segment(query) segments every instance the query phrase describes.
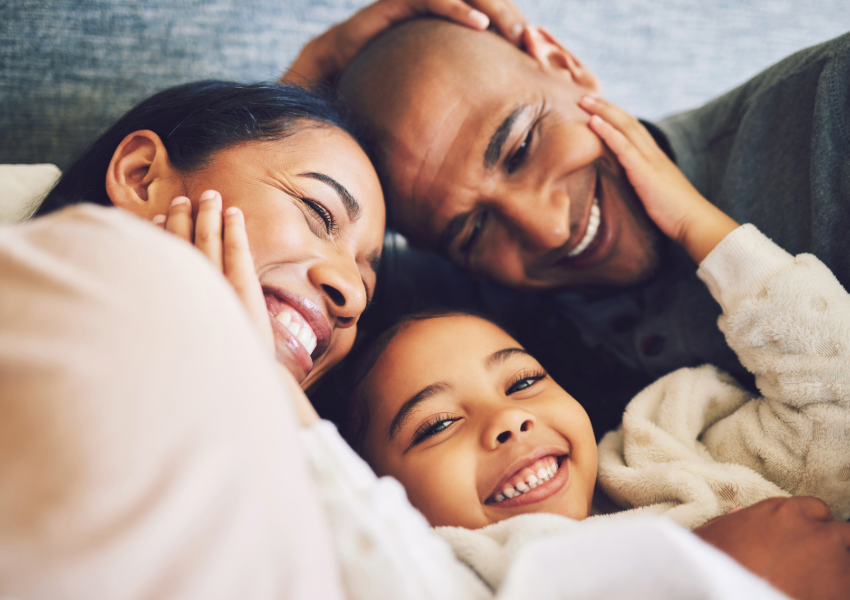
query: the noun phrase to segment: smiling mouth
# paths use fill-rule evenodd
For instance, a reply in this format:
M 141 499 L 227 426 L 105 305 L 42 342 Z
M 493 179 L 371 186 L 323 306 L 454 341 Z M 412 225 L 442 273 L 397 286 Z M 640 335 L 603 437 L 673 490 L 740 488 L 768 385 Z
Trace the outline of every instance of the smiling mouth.
M 295 338 L 301 345 L 306 350 L 307 354 L 312 354 L 317 345 L 317 336 L 310 326 L 296 310 L 288 306 L 283 306 L 279 313 L 275 315 L 270 310 L 269 315 L 283 325 Z
M 497 504 L 523 495 L 550 482 L 557 474 L 568 455 L 556 456 L 550 455 L 539 459 L 532 464 L 521 469 L 507 480 L 500 490 L 495 493 L 485 501 L 485 504 Z
M 571 259 L 578 256 L 588 248 L 595 239 L 600 230 L 601 218 L 601 212 L 599 206 L 599 202 L 598 198 L 594 197 L 589 219 L 587 227 L 583 238 L 566 256 Z

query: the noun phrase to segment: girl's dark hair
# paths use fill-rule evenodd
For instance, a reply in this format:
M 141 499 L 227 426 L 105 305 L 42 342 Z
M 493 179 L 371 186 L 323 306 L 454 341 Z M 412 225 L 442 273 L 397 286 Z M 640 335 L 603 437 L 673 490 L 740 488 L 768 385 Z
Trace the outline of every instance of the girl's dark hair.
M 127 113 L 85 150 L 65 172 L 37 210 L 36 217 L 79 202 L 90 202 L 108 206 L 112 204 L 105 190 L 106 172 L 116 148 L 127 135 L 135 131 L 150 130 L 156 133 L 165 145 L 171 165 L 181 172 L 189 173 L 204 166 L 214 153 L 240 143 L 283 139 L 297 132 L 306 121 L 340 128 L 359 142 L 355 124 L 329 90 L 314 92 L 295 85 L 262 83 L 244 84 L 222 81 L 201 81 L 173 87 L 160 92 L 143 101 Z

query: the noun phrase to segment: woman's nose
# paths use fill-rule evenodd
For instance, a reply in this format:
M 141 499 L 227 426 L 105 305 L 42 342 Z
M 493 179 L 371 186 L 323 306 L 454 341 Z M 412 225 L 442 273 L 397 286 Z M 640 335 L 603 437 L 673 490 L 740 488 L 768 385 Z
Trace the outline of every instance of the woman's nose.
M 329 315 L 336 318 L 335 326 L 346 328 L 355 325 L 367 304 L 367 298 L 365 286 L 355 262 L 352 257 L 336 256 L 329 260 L 323 260 L 312 265 L 309 272 L 310 279 L 314 286 L 320 290 L 325 299 Z
M 523 409 L 512 407 L 496 410 L 491 417 L 491 421 L 485 433 L 484 443 L 487 448 L 495 449 L 502 445 L 511 441 L 516 442 L 532 431 L 535 425 L 535 417 Z

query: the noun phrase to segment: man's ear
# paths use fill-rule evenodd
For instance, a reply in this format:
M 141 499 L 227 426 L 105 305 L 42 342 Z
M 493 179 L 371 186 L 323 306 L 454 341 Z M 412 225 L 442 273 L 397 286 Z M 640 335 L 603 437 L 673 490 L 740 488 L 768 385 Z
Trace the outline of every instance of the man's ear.
M 535 26 L 528 26 L 523 35 L 523 40 L 526 52 L 541 64 L 545 71 L 555 71 L 569 75 L 574 82 L 592 92 L 601 93 L 601 88 L 595 74 L 581 63 L 574 55 L 567 50 L 547 31 L 541 27 Z
M 141 130 L 127 135 L 114 152 L 106 174 L 106 191 L 115 206 L 122 208 L 149 220 L 157 214 L 165 214 L 172 199 L 181 194 L 180 190 L 172 189 L 180 179 L 175 169 L 170 165 L 165 147 L 158 135 L 150 130 Z

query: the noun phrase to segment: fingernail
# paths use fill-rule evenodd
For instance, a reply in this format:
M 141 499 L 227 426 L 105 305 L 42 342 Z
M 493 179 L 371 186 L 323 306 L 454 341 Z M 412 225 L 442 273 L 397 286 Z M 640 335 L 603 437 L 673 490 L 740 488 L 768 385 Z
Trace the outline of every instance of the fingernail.
M 215 198 L 215 197 L 217 193 L 213 190 L 208 190 L 204 192 L 201 194 L 200 199 L 201 202 Z
M 159 215 L 154 216 L 151 221 L 153 224 L 158 225 L 163 224 L 166 220 L 166 215 L 161 214 L 157 214 Z
M 188 198 L 181 196 L 178 197 L 174 198 L 170 204 L 170 207 L 174 207 L 189 201 L 188 200 Z
M 519 38 L 523 32 L 525 28 L 523 24 L 518 23 L 513 26 L 511 32 L 511 36 L 515 39 Z M 539 37 L 539 32 L 538 35 Z
M 236 207 L 230 207 L 225 210 L 225 215 L 230 216 L 232 216 L 238 214 L 241 210 Z
M 592 115 L 590 119 L 590 123 L 591 122 L 598 125 L 604 123 L 603 119 L 597 115 Z
M 581 99 L 582 104 L 592 105 L 596 103 L 596 99 L 589 95 L 584 95 Z
M 473 8 L 468 14 L 468 18 L 471 23 L 472 24 L 481 29 L 485 29 L 489 24 L 489 18 L 483 13 Z

